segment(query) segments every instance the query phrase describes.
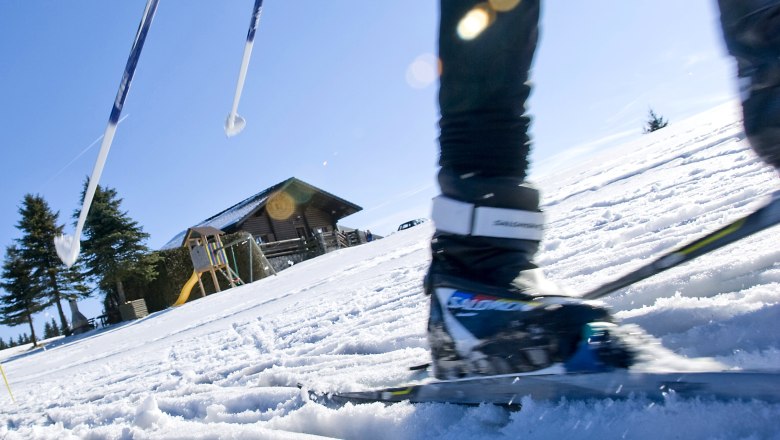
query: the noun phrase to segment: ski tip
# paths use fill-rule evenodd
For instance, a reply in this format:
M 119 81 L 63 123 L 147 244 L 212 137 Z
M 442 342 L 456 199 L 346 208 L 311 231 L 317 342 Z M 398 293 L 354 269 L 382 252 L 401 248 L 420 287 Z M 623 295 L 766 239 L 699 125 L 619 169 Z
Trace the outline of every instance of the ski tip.
M 245 127 L 246 123 L 245 119 L 237 114 L 230 114 L 227 118 L 225 124 L 225 132 L 228 137 L 232 137 L 240 133 Z
M 62 261 L 68 268 L 72 267 L 78 257 L 80 250 L 80 243 L 78 240 L 74 240 L 74 236 L 65 235 L 62 235 L 55 237 L 54 242 L 57 254 Z

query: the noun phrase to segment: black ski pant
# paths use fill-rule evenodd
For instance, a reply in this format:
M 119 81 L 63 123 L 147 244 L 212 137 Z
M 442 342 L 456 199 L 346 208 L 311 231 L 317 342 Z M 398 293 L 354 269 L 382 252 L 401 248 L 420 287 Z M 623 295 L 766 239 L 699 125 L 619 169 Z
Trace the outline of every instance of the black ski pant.
M 474 0 L 440 0 L 439 54 L 441 65 L 439 100 L 440 112 L 440 167 L 459 174 L 474 173 L 486 176 L 510 176 L 525 179 L 531 143 L 528 132 L 530 121 L 525 108 L 530 91 L 529 73 L 537 43 L 541 0 L 502 1 L 497 3 L 515 5 L 508 11 L 495 11 L 485 2 Z M 739 76 L 743 87 L 743 104 L 745 131 L 753 147 L 764 160 L 780 169 L 780 0 L 719 0 L 724 38 L 729 52 L 737 59 Z M 492 22 L 478 37 L 468 40 L 458 35 L 458 24 L 475 6 L 494 18 Z

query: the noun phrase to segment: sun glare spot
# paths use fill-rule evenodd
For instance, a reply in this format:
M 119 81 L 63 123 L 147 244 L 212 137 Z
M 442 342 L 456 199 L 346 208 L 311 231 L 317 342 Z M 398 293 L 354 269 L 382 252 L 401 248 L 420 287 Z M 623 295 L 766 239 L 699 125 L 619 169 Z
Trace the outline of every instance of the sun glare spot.
M 480 35 L 492 22 L 493 12 L 486 4 L 483 3 L 476 6 L 467 13 L 460 21 L 457 27 L 457 32 L 460 38 L 464 40 L 472 40 Z
M 495 11 L 502 12 L 506 12 L 511 10 L 518 6 L 521 0 L 489 0 L 489 4 Z
M 417 57 L 408 67 L 406 71 L 406 82 L 413 88 L 418 89 L 422 89 L 435 82 L 438 76 L 438 58 L 431 54 L 424 54 Z
M 276 220 L 284 220 L 290 218 L 295 211 L 296 203 L 292 196 L 285 192 L 280 192 L 270 198 L 266 205 L 266 210 L 270 217 Z

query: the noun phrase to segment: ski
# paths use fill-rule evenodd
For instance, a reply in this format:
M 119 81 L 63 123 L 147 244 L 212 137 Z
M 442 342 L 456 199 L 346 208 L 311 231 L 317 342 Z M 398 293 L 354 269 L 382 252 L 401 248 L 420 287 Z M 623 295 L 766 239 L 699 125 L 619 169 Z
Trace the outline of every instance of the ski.
M 112 108 L 99 153 L 85 193 L 74 236 L 62 235 L 55 237 L 55 248 L 58 255 L 67 267 L 71 267 L 78 257 L 80 250 L 80 237 L 99 181 L 114 137 L 124 103 L 127 96 L 144 43 L 156 11 L 159 0 L 148 0 L 132 46 L 122 78 Z
M 523 396 L 545 401 L 599 399 L 624 399 L 637 394 L 658 402 L 672 395 L 684 398 L 708 398 L 722 400 L 755 399 L 776 403 L 780 402 L 780 371 L 645 372 L 619 369 L 607 372 L 550 374 L 528 373 L 438 381 L 363 391 L 326 393 L 309 391 L 310 398 L 319 402 L 340 404 L 381 402 L 389 404 L 399 402 L 424 403 L 446 403 L 464 405 L 492 404 L 518 409 Z M 780 223 L 780 191 L 774 193 L 769 203 L 749 214 L 676 250 L 667 253 L 648 264 L 620 278 L 583 295 L 584 299 L 596 299 L 705 254 Z M 424 370 L 429 364 L 410 366 L 411 371 Z
M 771 201 L 766 205 L 718 230 L 704 236 L 680 248 L 665 254 L 653 261 L 615 280 L 605 284 L 583 295 L 583 299 L 597 299 L 652 276 L 672 268 L 770 227 L 780 223 L 780 190 L 773 194 Z
M 636 372 L 629 370 L 616 370 L 604 373 L 503 375 L 446 381 L 436 381 L 420 384 L 363 391 L 327 393 L 309 392 L 310 399 L 326 404 L 330 403 L 341 404 L 350 403 L 357 404 L 379 402 L 389 404 L 400 402 L 421 403 L 443 403 L 473 406 L 484 404 L 492 404 L 520 410 L 522 398 L 527 397 L 535 400 L 556 402 L 560 400 L 625 399 L 633 396 L 646 398 L 652 401 L 662 401 L 671 396 L 682 398 L 700 398 L 720 400 L 760 400 L 773 403 L 780 403 L 780 371 L 663 372 Z

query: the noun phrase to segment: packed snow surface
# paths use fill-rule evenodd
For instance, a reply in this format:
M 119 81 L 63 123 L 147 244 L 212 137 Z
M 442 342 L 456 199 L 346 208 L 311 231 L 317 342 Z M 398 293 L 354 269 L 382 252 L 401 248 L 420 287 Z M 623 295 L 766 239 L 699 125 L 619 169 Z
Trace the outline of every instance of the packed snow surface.
M 428 223 L 365 245 L 341 250 L 294 266 L 274 276 L 130 322 L 51 342 L 45 350 L 10 349 L 0 353 L 16 402 L 1 388 L 0 437 L 10 439 L 214 439 L 221 438 L 478 439 L 518 438 L 743 439 L 780 438 L 780 405 L 757 401 L 735 402 L 669 397 L 659 404 L 638 395 L 627 400 L 567 401 L 551 402 L 522 399 L 523 411 L 513 412 L 488 405 L 470 408 L 443 404 L 347 405 L 334 410 L 312 401 L 295 386 L 299 383 L 320 390 L 354 390 L 393 385 L 423 379 L 407 367 L 429 361 L 425 331 L 427 300 L 422 289 L 432 225 Z M 538 260 L 548 277 L 575 292 L 585 292 L 760 206 L 780 187 L 778 177 L 749 151 L 735 106 L 724 106 L 648 135 L 635 142 L 583 161 L 580 166 L 536 182 L 543 190 L 549 226 Z M 641 326 L 668 349 L 687 358 L 707 357 L 730 369 L 768 369 L 780 367 L 780 229 L 775 228 L 604 298 L 623 322 Z

